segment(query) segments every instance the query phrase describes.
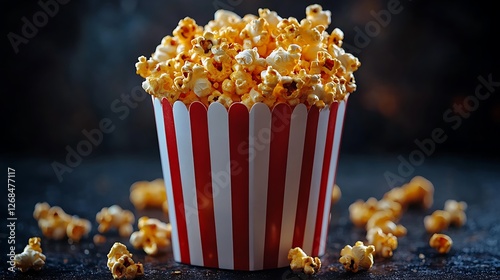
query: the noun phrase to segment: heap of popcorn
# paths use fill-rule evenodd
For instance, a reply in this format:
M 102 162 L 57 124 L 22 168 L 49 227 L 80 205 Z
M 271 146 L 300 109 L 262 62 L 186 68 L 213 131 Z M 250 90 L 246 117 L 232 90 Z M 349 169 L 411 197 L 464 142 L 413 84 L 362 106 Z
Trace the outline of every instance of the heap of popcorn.
M 250 14 L 241 17 L 234 13 L 226 10 L 218 10 L 211 21 L 204 26 L 199 26 L 190 16 L 180 20 L 172 35 L 165 36 L 149 59 L 141 55 L 136 64 L 136 72 L 145 79 L 142 85 L 145 91 L 157 98 L 166 98 L 172 103 L 179 100 L 188 105 L 195 101 L 200 101 L 207 105 L 217 101 L 228 108 L 233 102 L 241 102 L 250 108 L 253 104 L 261 102 L 271 107 L 278 103 L 286 103 L 292 106 L 302 103 L 308 107 L 315 106 L 322 109 L 334 102 L 345 100 L 348 95 L 357 89 L 353 73 L 361 66 L 359 60 L 342 48 L 343 32 L 336 27 L 330 34 L 326 31 L 331 21 L 331 12 L 314 3 L 306 8 L 306 18 L 300 21 L 293 17 L 281 18 L 276 12 L 263 8 L 258 9 L 258 16 Z

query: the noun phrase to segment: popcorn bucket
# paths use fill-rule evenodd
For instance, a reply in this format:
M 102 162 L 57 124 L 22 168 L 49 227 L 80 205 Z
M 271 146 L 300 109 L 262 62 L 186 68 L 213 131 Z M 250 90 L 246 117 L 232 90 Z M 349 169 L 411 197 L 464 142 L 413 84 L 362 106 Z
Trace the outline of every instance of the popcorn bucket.
M 320 256 L 325 252 L 331 205 L 331 194 L 335 179 L 344 115 L 347 101 L 335 102 L 329 107 L 322 109 L 314 107 L 308 110 L 303 103 L 292 108 L 286 104 L 278 104 L 272 109 L 262 103 L 254 104 L 250 110 L 242 103 L 234 103 L 228 109 L 216 102 L 207 106 L 197 101 L 188 106 L 178 100 L 173 105 L 165 99 L 153 98 L 153 102 L 159 142 L 159 148 L 167 194 L 169 208 L 169 219 L 172 226 L 172 250 L 175 261 L 196 266 L 249 271 L 285 267 L 289 265 L 287 254 L 291 248 L 299 246 L 309 255 Z

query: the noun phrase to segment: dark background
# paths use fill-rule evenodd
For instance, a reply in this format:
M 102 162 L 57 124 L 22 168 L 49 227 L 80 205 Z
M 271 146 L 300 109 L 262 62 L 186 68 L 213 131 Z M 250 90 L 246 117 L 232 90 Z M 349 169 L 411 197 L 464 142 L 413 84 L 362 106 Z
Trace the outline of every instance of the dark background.
M 417 148 L 414 141 L 429 138 L 436 127 L 444 130 L 447 140 L 436 144 L 430 156 L 435 157 L 444 154 L 498 158 L 500 154 L 498 132 L 500 128 L 500 86 L 487 99 L 479 101 L 466 118 L 448 112 L 472 96 L 479 83 L 478 76 L 500 82 L 499 64 L 498 25 L 494 5 L 484 1 L 398 1 L 401 12 L 394 14 L 382 25 L 376 21 L 374 14 L 387 10 L 388 1 L 361 0 L 352 1 L 263 1 L 220 0 L 216 1 L 139 1 L 133 0 L 111 1 L 72 1 L 58 5 L 58 9 L 26 44 L 19 44 L 17 54 L 8 39 L 10 31 L 22 36 L 23 16 L 33 23 L 33 16 L 43 9 L 36 1 L 7 1 L 2 9 L 3 46 L 2 107 L 4 133 L 0 147 L 1 157 L 41 157 L 62 162 L 68 151 L 87 139 L 83 132 L 98 129 L 101 119 L 110 119 L 115 130 L 104 134 L 102 140 L 85 158 L 113 155 L 158 155 L 156 132 L 150 98 L 141 90 L 137 90 L 143 79 L 135 73 L 135 63 L 140 55 L 149 56 L 164 36 L 170 34 L 179 20 L 186 16 L 193 17 L 200 26 L 211 20 L 217 8 L 228 8 L 241 15 L 249 13 L 256 14 L 259 7 L 267 7 L 284 17 L 293 16 L 299 19 L 305 18 L 305 6 L 317 2 L 332 12 L 332 23 L 328 30 L 338 27 L 345 33 L 344 48 L 358 57 L 362 65 L 355 75 L 359 89 L 350 97 L 345 123 L 341 152 L 345 154 L 378 155 L 394 154 L 406 157 Z M 114 112 L 112 106 L 124 106 L 121 97 L 136 94 L 144 99 L 126 114 Z M 455 117 L 454 121 L 444 119 L 444 114 Z M 365 34 L 363 39 L 359 34 L 360 30 Z

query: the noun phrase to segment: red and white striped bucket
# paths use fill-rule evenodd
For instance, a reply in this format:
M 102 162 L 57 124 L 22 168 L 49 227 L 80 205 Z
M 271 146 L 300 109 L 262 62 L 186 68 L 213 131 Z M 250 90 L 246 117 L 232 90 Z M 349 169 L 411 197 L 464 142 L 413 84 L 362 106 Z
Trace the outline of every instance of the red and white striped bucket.
M 233 103 L 228 110 L 221 103 L 212 103 L 208 108 L 200 102 L 195 102 L 188 107 L 180 101 L 171 104 L 165 99 L 153 98 L 161 159 L 169 206 L 169 219 L 172 226 L 172 248 L 175 261 L 191 265 L 234 270 L 261 270 L 288 266 L 287 254 L 290 248 L 300 246 L 308 255 L 319 256 L 324 255 L 330 214 L 332 188 L 334 184 L 346 102 L 333 103 L 329 108 L 320 110 L 315 107 L 308 110 L 303 103 L 293 108 L 286 104 L 278 104 L 271 111 L 266 104 L 255 104 L 250 110 L 242 103 Z

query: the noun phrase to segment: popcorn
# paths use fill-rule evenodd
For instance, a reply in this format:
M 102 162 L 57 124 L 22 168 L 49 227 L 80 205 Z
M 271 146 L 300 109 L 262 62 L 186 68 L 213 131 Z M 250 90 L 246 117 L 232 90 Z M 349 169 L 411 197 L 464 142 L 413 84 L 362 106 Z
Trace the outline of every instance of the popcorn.
M 430 208 L 433 203 L 434 188 L 433 184 L 422 176 L 416 176 L 410 180 L 410 182 L 398 188 L 394 188 L 385 194 L 384 198 L 398 202 L 404 207 L 412 205 L 417 205 L 419 204 L 426 209 Z
M 436 210 L 430 215 L 424 217 L 424 225 L 428 233 L 434 233 L 441 232 L 447 229 L 450 223 L 450 214 L 446 211 L 440 210 Z
M 444 207 L 444 211 L 448 212 L 450 216 L 450 224 L 457 227 L 461 227 L 465 224 L 467 220 L 467 215 L 466 217 L 465 211 L 467 208 L 467 203 L 462 201 L 460 202 L 455 201 L 457 200 L 446 200 L 445 203 Z
M 314 257 L 308 256 L 300 247 L 296 247 L 289 250 L 288 255 L 288 259 L 290 262 L 290 267 L 294 273 L 303 272 L 309 276 L 310 275 L 317 273 L 321 267 L 321 261 L 318 257 Z
M 440 254 L 445 254 L 449 252 L 452 246 L 453 242 L 451 238 L 448 235 L 444 234 L 436 233 L 431 236 L 431 237 L 429 241 L 429 246 L 437 250 Z
M 170 223 L 167 224 L 160 221 L 160 220 L 143 216 L 138 221 L 138 225 L 139 231 L 133 232 L 130 237 L 129 242 L 136 248 L 141 248 L 149 255 L 155 255 L 166 250 L 170 245 L 170 241 L 172 228 Z
M 263 103 L 271 107 L 278 103 L 286 103 L 292 106 L 302 103 L 320 108 L 329 107 L 332 103 L 345 100 L 348 95 L 357 89 L 353 73 L 361 66 L 359 60 L 351 54 L 342 49 L 343 32 L 336 27 L 330 34 L 326 30 L 331 22 L 331 12 L 323 9 L 320 5 L 315 4 L 305 7 L 305 18 L 301 20 L 291 17 L 283 18 L 274 11 L 264 8 L 258 9 L 258 15 L 248 14 L 242 17 L 230 11 L 224 10 L 216 11 L 213 19 L 204 26 L 198 25 L 194 19 L 187 17 L 181 19 L 171 35 L 165 35 L 151 57 L 140 56 L 136 65 L 136 73 L 145 79 L 142 85 L 145 91 L 158 98 L 165 98 L 172 103 L 179 100 L 187 105 L 198 100 L 206 105 L 215 102 L 221 102 L 227 109 L 233 102 L 240 102 L 249 107 L 256 103 Z
M 366 229 L 367 231 L 374 228 L 379 228 L 385 233 L 390 233 L 398 237 L 406 235 L 407 229 L 402 225 L 394 223 L 394 217 L 391 211 L 387 210 L 379 211 L 373 214 L 369 219 L 366 224 Z
M 376 254 L 381 256 L 385 258 L 393 257 L 393 252 L 398 246 L 398 242 L 397 237 L 390 233 L 384 233 L 381 228 L 375 227 L 368 230 L 366 236 L 368 243 L 374 245 Z
M 115 242 L 107 255 L 107 265 L 113 275 L 113 279 L 133 279 L 139 276 L 144 276 L 144 271 L 142 263 L 138 262 L 136 264 L 132 258 L 132 255 L 124 244 L 117 242 Z
M 338 185 L 336 184 L 334 184 L 332 192 L 332 202 L 331 200 L 332 205 L 337 203 L 340 199 L 342 195 L 341 191 Z
M 119 235 L 123 237 L 129 237 L 133 230 L 132 224 L 135 220 L 135 216 L 131 211 L 122 209 L 119 205 L 114 205 L 102 208 L 96 215 L 96 220 L 99 224 L 98 231 L 103 234 L 113 228 L 118 229 Z
M 24 248 L 23 252 L 14 256 L 14 266 L 20 270 L 21 272 L 25 272 L 31 269 L 35 270 L 39 270 L 43 267 L 45 263 L 46 257 L 42 252 L 41 245 L 41 237 L 30 237 L 29 240 L 28 245 Z
M 156 179 L 152 181 L 138 181 L 132 184 L 130 188 L 130 194 L 129 196 L 130 200 L 136 209 L 141 210 L 151 207 L 152 208 L 161 208 L 163 203 L 166 199 L 166 190 L 165 185 L 163 179 Z
M 381 199 L 380 201 L 373 197 L 371 197 L 365 201 L 361 200 L 357 200 L 349 206 L 349 212 L 350 218 L 354 225 L 361 227 L 365 227 L 368 221 L 376 212 L 383 211 L 390 211 L 390 216 L 395 219 L 399 218 L 402 214 L 402 208 L 400 204 L 396 202 L 389 200 L 385 199 Z
M 45 202 L 41 203 L 37 203 L 32 216 L 38 221 L 38 225 L 41 230 L 43 235 L 52 239 L 59 240 L 68 237 L 70 242 L 77 242 L 89 233 L 92 227 L 92 226 L 89 220 L 80 218 L 77 216 L 68 215 L 63 209 L 57 206 L 51 207 L 48 203 Z
M 357 241 L 354 246 L 347 245 L 341 250 L 340 255 L 339 262 L 344 266 L 347 271 L 357 272 L 360 270 L 367 270 L 371 268 L 374 262 L 373 259 L 373 254 L 375 251 L 375 247 L 372 245 L 365 246 L 362 241 Z

